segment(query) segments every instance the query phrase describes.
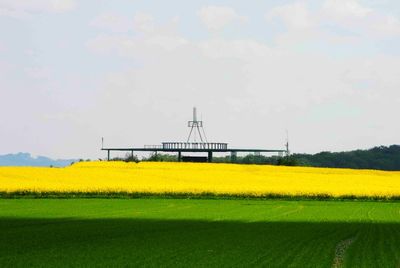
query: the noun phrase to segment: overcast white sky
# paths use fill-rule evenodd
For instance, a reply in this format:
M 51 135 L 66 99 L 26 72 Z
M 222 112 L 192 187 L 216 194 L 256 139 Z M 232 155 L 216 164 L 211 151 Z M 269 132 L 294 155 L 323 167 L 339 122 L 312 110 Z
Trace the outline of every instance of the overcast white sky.
M 325 150 L 338 151 L 400 143 L 400 1 L 395 0 L 247 1 L 168 1 L 32 0 L 28 1 L 0 0 L 0 154 L 22 152 L 59 158 L 77 157 L 90 158 L 105 157 L 100 150 L 102 136 L 106 146 L 134 146 L 186 139 L 188 132 L 186 121 L 190 120 L 192 107 L 197 106 L 202 117 L 209 140 L 217 142 L 228 142 L 231 147 L 282 148 L 285 141 L 285 129 L 289 130 L 292 151 L 312 153 Z

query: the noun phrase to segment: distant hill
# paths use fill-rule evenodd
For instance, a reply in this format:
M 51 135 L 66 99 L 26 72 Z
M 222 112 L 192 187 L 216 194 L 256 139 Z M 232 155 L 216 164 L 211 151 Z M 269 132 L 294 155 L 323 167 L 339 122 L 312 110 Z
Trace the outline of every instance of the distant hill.
M 307 154 L 294 154 L 293 156 L 297 163 L 297 165 L 307 166 L 324 167 L 349 168 L 360 169 L 398 170 L 400 170 L 400 145 L 392 145 L 390 146 L 381 146 L 366 150 L 358 150 L 343 152 L 321 152 L 313 155 Z
M 74 162 L 79 161 L 75 159 L 59 159 L 55 160 L 44 156 L 33 157 L 28 153 L 15 153 L 17 154 L 12 154 L 0 155 L 0 166 L 45 166 L 62 167 L 67 166 Z

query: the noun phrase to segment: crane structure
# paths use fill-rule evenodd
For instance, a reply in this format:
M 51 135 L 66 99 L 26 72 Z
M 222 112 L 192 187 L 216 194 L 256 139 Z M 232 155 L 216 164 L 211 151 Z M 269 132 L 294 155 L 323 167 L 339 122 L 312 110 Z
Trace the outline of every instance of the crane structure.
M 197 118 L 197 112 L 196 107 L 193 107 L 193 119 L 192 121 L 188 121 L 188 127 L 190 127 L 191 128 L 187 139 L 187 143 L 190 142 L 190 138 L 192 137 L 192 133 L 194 134 L 193 137 L 193 141 L 196 142 L 197 142 L 196 135 L 197 132 L 202 143 L 206 142 L 207 144 L 207 138 L 204 129 L 203 125 L 203 121 L 198 121 Z M 193 131 L 194 129 L 194 133 Z M 203 136 L 202 134 L 203 132 Z M 204 136 L 204 140 L 203 138 Z

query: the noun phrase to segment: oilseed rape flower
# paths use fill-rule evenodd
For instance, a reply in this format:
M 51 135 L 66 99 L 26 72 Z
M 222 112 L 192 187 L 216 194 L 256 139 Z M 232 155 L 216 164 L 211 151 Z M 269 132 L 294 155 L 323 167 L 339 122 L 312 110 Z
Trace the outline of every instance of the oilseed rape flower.
M 212 163 L 182 163 L 150 162 L 131 163 L 95 161 L 97 162 L 80 162 L 68 167 L 62 168 L 32 167 L 0 167 L 0 192 L 10 194 L 19 192 L 32 193 L 104 193 L 122 193 L 131 194 L 135 193 L 156 194 L 188 194 L 199 195 L 203 194 L 222 195 L 255 196 L 281 195 L 286 196 L 322 196 L 341 197 L 345 196 L 366 197 L 382 197 L 387 198 L 400 197 L 400 172 L 394 172 L 371 170 L 363 170 L 299 167 L 291 167 L 260 165 L 218 164 Z

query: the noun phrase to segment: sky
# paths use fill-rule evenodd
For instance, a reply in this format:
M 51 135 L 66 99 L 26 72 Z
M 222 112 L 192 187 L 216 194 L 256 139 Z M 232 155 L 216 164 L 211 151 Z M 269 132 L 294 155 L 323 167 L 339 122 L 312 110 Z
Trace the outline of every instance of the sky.
M 198 108 L 209 142 L 227 142 L 229 147 L 284 149 L 287 129 L 292 153 L 365 149 L 380 145 L 400 144 L 400 0 L 338 0 L 222 1 L 84 0 L 0 0 L 0 154 L 24 152 L 56 158 L 98 158 L 106 156 L 100 150 L 102 136 L 106 147 L 157 145 L 164 141 L 185 141 L 189 131 L 186 121 L 191 120 L 193 105 Z

